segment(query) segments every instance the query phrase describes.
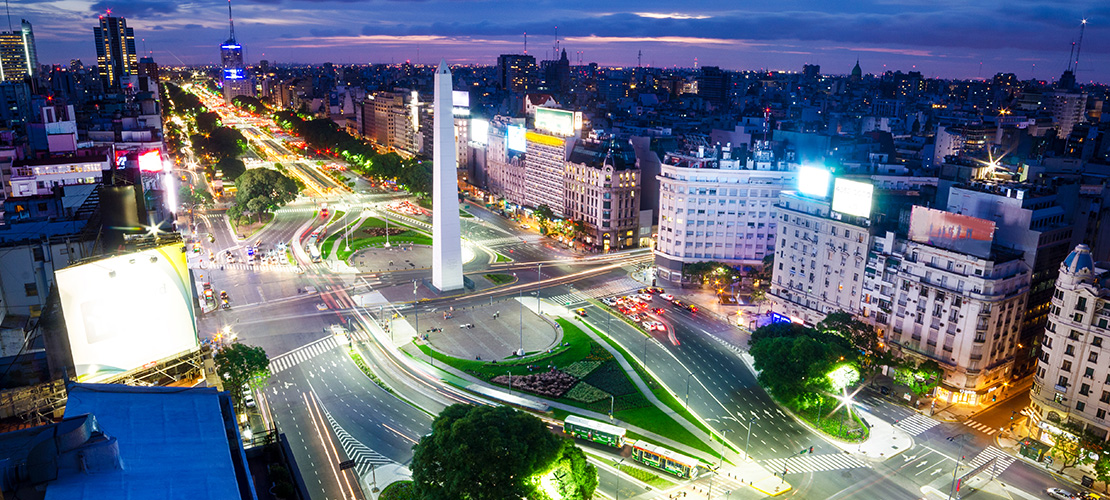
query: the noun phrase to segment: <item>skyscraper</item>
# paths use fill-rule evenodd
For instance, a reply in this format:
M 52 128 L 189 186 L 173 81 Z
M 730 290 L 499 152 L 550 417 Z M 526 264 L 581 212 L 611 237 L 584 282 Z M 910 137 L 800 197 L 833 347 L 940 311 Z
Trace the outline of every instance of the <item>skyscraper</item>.
M 0 81 L 17 80 L 22 80 L 27 77 L 34 75 L 38 66 L 37 53 L 31 23 L 23 19 L 20 31 L 0 32 Z
M 504 54 L 499 56 L 497 68 L 497 83 L 500 88 L 516 92 L 525 92 L 534 91 L 537 86 L 537 70 L 535 57 L 530 55 Z
M 109 15 L 99 17 L 100 26 L 94 28 L 99 74 L 106 91 L 119 91 L 131 84 L 132 77 L 138 74 L 138 62 L 133 28 L 127 27 L 126 19 L 121 17 L 113 17 Z
M 220 47 L 223 72 L 222 84 L 225 101 L 229 103 L 235 96 L 253 96 L 253 86 L 247 74 L 242 55 L 242 47 L 236 40 L 231 8 L 231 0 L 228 0 L 230 36 Z

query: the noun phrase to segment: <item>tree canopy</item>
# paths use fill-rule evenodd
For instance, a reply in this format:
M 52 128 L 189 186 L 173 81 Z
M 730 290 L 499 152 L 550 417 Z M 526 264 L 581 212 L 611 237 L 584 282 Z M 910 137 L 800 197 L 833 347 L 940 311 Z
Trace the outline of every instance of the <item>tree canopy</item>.
M 755 368 L 761 371 L 757 379 L 773 396 L 787 404 L 797 407 L 807 407 L 816 402 L 819 394 L 832 391 L 831 380 L 826 376 L 841 364 L 856 365 L 858 353 L 845 338 L 793 323 L 774 323 L 757 329 L 752 335 L 749 344 Z
M 240 404 L 242 396 L 241 386 L 245 385 L 255 388 L 260 387 L 269 375 L 269 361 L 264 349 L 260 347 L 243 344 L 237 342 L 221 348 L 217 351 L 214 357 L 217 372 L 223 379 L 225 383 L 225 390 L 229 391 L 231 398 L 236 405 Z
M 508 498 L 532 498 L 538 493 L 539 475 L 553 473 L 569 484 L 563 487 L 568 498 L 590 499 L 596 484 L 596 473 L 573 443 L 552 434 L 538 418 L 506 407 L 468 406 L 456 404 L 447 408 L 434 420 L 432 433 L 423 437 L 415 447 L 411 468 L 418 498 L 429 500 L 498 500 Z
M 236 197 L 234 205 L 237 209 L 236 213 L 242 213 L 246 212 L 256 215 L 270 212 L 296 199 L 299 189 L 295 181 L 291 178 L 275 170 L 259 168 L 246 171 L 236 179 Z

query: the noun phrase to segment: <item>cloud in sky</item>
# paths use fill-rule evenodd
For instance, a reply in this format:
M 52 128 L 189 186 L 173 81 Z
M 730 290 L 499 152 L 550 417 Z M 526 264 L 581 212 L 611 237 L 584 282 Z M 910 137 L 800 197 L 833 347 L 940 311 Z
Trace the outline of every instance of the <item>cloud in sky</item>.
M 530 52 L 542 58 L 553 49 L 556 26 L 567 52 L 583 51 L 584 60 L 617 65 L 634 64 L 636 52 L 643 50 L 645 64 L 691 66 L 694 60 L 733 69 L 799 69 L 802 63 L 820 63 L 827 72 L 847 72 L 857 57 L 875 71 L 916 65 L 931 76 L 974 77 L 978 71 L 1013 71 L 1021 77 L 1055 78 L 1065 65 L 1070 42 L 1078 36 L 1080 18 L 1089 18 L 1079 79 L 1110 80 L 1110 3 L 1099 0 L 1047 4 L 1037 0 L 932 0 L 865 0 L 835 3 L 824 0 L 769 1 L 708 0 L 689 4 L 648 0 L 583 1 L 512 3 L 490 0 L 239 0 L 234 4 L 237 36 L 247 49 L 247 58 L 297 62 L 383 62 L 416 58 L 418 53 L 430 63 L 441 57 L 460 61 L 492 63 L 499 53 L 522 51 L 526 32 Z M 111 6 L 113 14 L 124 15 L 158 58 L 161 50 L 193 64 L 217 61 L 219 43 L 227 38 L 226 3 L 216 0 L 35 1 L 21 0 L 12 4 L 12 14 L 34 22 L 42 61 L 61 62 L 76 57 L 92 57 L 91 30 L 97 16 Z

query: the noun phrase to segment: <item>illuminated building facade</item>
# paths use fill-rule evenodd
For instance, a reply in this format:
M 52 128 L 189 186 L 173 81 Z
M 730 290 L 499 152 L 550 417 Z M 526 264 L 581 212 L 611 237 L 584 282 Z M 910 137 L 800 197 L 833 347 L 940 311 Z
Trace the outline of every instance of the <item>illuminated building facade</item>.
M 1095 264 L 1086 245 L 1078 245 L 1061 263 L 1051 302 L 1051 311 L 1047 320 L 1031 391 L 1030 410 L 1035 436 L 1050 444 L 1065 431 L 1059 428 L 1064 423 L 1072 423 L 1103 438 L 1107 437 L 1110 426 L 1107 415 L 1110 410 L 1110 365 L 1106 362 L 1110 355 L 1110 293 L 1110 271 Z
M 553 214 L 560 217 L 564 215 L 564 172 L 568 139 L 561 137 L 527 130 L 526 137 L 526 153 L 524 158 L 525 176 L 525 191 L 524 204 L 534 208 L 543 205 L 549 206 Z
M 31 23 L 22 19 L 20 31 L 0 32 L 0 81 L 6 81 L 10 80 L 21 81 L 25 78 L 34 76 L 38 67 L 37 52 Z
M 94 36 L 95 40 L 99 75 L 105 90 L 118 92 L 128 87 L 132 82 L 132 78 L 138 74 L 138 62 L 133 28 L 127 27 L 126 19 L 121 17 L 101 16 L 99 20 L 99 26 L 94 27 Z
M 536 90 L 538 86 L 537 67 L 535 57 L 530 55 L 504 54 L 498 57 L 497 70 L 497 84 L 503 89 L 515 92 L 528 92 Z
M 634 154 L 609 145 L 602 145 L 581 143 L 574 146 L 566 162 L 564 215 L 567 219 L 584 222 L 588 231 L 581 240 L 588 250 L 605 251 L 638 247 L 639 200 L 641 181 Z
M 235 96 L 254 96 L 254 85 L 243 62 L 242 45 L 237 42 L 234 31 L 233 19 L 231 13 L 231 1 L 228 2 L 229 12 L 230 37 L 220 47 L 221 51 L 222 85 L 225 102 L 230 103 Z
M 1031 278 L 1030 268 L 1018 254 L 994 248 L 986 258 L 899 237 L 888 231 L 885 237 L 876 237 L 867 258 L 861 304 L 863 320 L 873 325 L 891 351 L 919 362 L 935 360 L 945 372 L 935 395 L 939 403 L 975 405 L 992 402 L 1002 395 L 1009 380 L 1019 347 L 1020 327 Z
M 712 148 L 691 153 L 666 153 L 659 169 L 659 217 L 655 256 L 658 280 L 677 284 L 682 281 L 683 264 L 705 261 L 718 261 L 737 266 L 758 266 L 765 256 L 773 253 L 776 246 L 777 210 L 774 205 L 783 189 L 794 184 L 797 177 L 796 165 L 784 163 L 746 161 L 732 156 L 732 151 Z

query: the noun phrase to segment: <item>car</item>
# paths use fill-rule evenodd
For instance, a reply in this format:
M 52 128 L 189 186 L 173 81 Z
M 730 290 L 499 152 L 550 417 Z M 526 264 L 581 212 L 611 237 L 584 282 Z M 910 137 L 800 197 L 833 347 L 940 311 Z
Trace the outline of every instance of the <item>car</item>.
M 664 309 L 662 308 L 655 308 L 651 311 L 655 314 L 659 315 L 663 315 L 664 313 Z
M 664 293 L 659 296 L 664 300 L 671 301 L 675 300 L 675 298 L 672 294 Z
M 209 243 L 213 243 L 215 242 L 215 238 L 214 235 L 210 234 L 207 237 Z
M 649 287 L 653 294 L 654 293 L 659 294 L 663 294 L 665 291 L 665 289 L 661 287 Z
M 692 313 L 696 313 L 699 309 L 696 305 L 690 304 L 689 304 L 685 307 Z
M 586 317 L 587 313 L 585 309 L 583 308 L 579 308 L 575 310 L 575 313 L 582 317 Z
M 220 294 L 220 298 L 227 302 L 228 299 L 228 293 L 225 291 L 221 291 Z
M 645 320 L 641 322 L 641 324 L 644 329 L 649 332 L 654 330 L 654 321 L 646 320 Z
M 530 229 L 530 226 L 526 224 L 523 224 L 519 226 L 522 229 L 526 229 L 524 230 Z
M 1069 491 L 1058 488 L 1048 488 L 1045 493 L 1051 498 L 1059 500 L 1072 500 L 1075 498 Z
M 683 301 L 678 299 L 672 299 L 672 304 L 678 307 L 683 308 L 687 308 L 688 305 Z
M 642 321 L 643 319 L 641 315 L 633 313 L 634 314 L 628 315 L 629 319 L 633 321 L 638 323 Z
M 602 303 L 608 306 L 612 306 L 616 304 L 616 300 L 610 297 L 606 297 L 601 299 Z
M 642 293 L 637 295 L 637 296 L 640 300 L 645 302 L 649 302 L 653 299 L 651 294 Z
M 660 331 L 666 331 L 666 327 L 665 326 L 662 322 L 658 321 L 650 321 L 651 329 L 650 327 L 651 330 Z

